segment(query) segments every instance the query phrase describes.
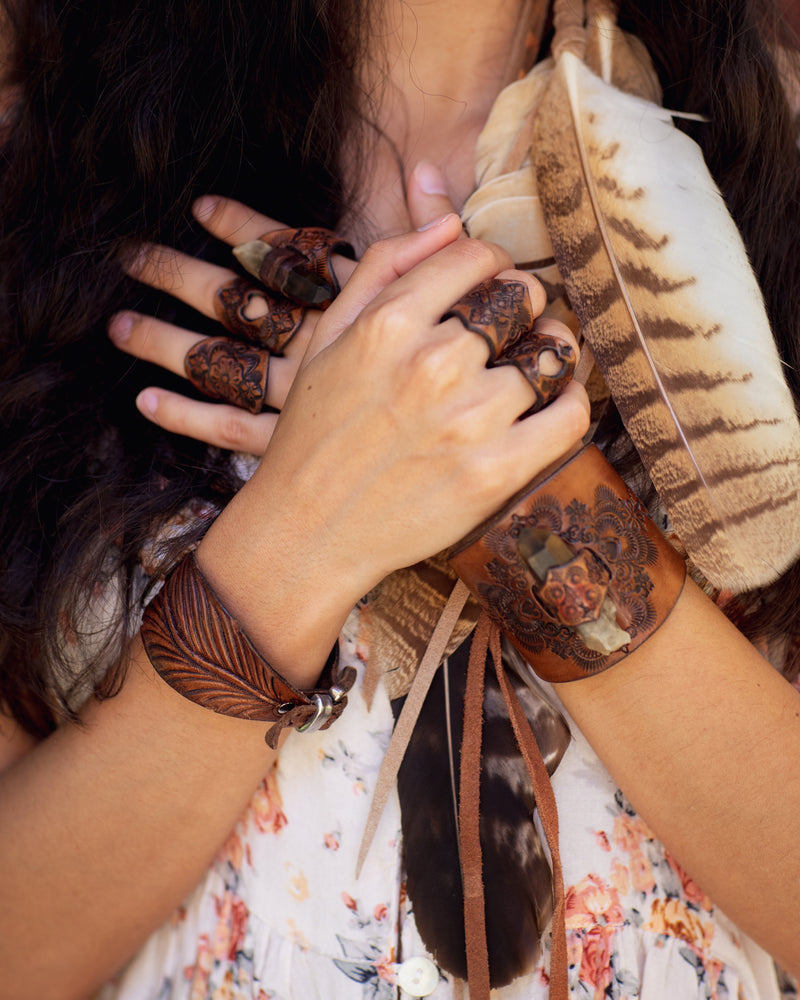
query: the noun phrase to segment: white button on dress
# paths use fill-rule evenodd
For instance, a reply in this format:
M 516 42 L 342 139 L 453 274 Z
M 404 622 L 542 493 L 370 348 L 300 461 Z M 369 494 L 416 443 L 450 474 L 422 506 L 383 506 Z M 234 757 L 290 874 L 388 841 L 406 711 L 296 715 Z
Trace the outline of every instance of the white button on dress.
M 403 962 L 397 970 L 396 981 L 403 991 L 413 997 L 420 998 L 427 997 L 435 990 L 440 978 L 436 965 L 426 957 L 421 956 L 410 958 Z

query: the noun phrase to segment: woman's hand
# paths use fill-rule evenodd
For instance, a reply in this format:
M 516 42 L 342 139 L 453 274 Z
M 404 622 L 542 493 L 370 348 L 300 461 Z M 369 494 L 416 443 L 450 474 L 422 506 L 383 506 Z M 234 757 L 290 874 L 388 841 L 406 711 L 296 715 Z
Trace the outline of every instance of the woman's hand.
M 253 414 L 232 405 L 202 401 L 157 387 L 149 387 L 138 394 L 137 405 L 141 413 L 167 430 L 201 440 L 218 447 L 262 456 L 275 425 L 276 413 Z M 207 317 L 215 317 L 216 291 L 236 276 L 234 272 L 164 247 L 148 247 L 131 272 L 140 281 L 174 296 Z M 128 311 L 114 317 L 109 326 L 109 335 L 118 347 L 138 358 L 157 364 L 178 375 L 185 375 L 184 359 L 188 350 L 205 337 L 149 316 Z M 193 207 L 197 218 L 215 236 L 232 246 L 255 239 L 269 231 L 282 228 L 281 224 L 229 199 L 208 197 L 199 200 Z M 266 403 L 274 410 L 281 409 L 321 312 L 309 308 L 299 329 L 287 346 L 284 355 L 271 359 Z M 352 260 L 336 255 L 334 264 L 339 280 L 344 283 L 356 264 Z M 255 299 L 250 306 L 249 318 L 258 319 L 267 311 L 266 299 Z
M 276 423 L 276 413 L 252 414 L 233 405 L 200 400 L 154 386 L 141 391 L 136 402 L 141 414 L 171 432 L 191 437 L 217 447 L 262 456 Z M 215 317 L 214 304 L 217 290 L 235 276 L 233 271 L 198 260 L 165 247 L 150 247 L 139 259 L 133 273 L 141 281 L 178 298 L 206 317 Z M 121 350 L 184 376 L 184 359 L 188 350 L 203 338 L 200 334 L 130 311 L 114 316 L 109 327 L 110 336 Z M 262 215 L 233 200 L 209 196 L 198 200 L 193 207 L 196 217 L 211 234 L 232 247 L 256 239 L 268 231 L 283 228 L 283 224 Z M 321 313 L 309 308 L 300 327 L 282 355 L 271 359 L 266 401 L 271 410 L 280 411 Z M 431 183 L 430 172 L 439 173 L 431 164 L 420 164 L 409 179 L 408 200 L 413 224 L 420 229 L 455 211 L 447 195 L 435 193 L 442 183 Z M 334 254 L 332 265 L 340 284 L 344 286 L 356 265 L 351 259 Z M 256 319 L 266 312 L 266 301 L 253 302 L 251 318 Z
M 218 430 L 234 421 L 253 452 L 267 448 L 260 469 L 210 529 L 198 553 L 201 568 L 257 646 L 276 666 L 308 662 L 307 681 L 312 681 L 353 603 L 388 573 L 446 548 L 499 508 L 506 499 L 576 444 L 588 424 L 588 405 L 582 387 L 572 385 L 540 413 L 521 419 L 535 401 L 535 393 L 518 368 L 488 365 L 488 344 L 456 318 L 441 319 L 460 299 L 481 283 L 500 276 L 525 285 L 534 317 L 546 305 L 543 289 L 531 276 L 511 270 L 512 261 L 500 247 L 462 238 L 459 216 L 447 211 L 419 230 L 372 244 L 350 275 L 339 273 L 345 285 L 326 313 L 308 312 L 295 357 L 281 360 L 282 382 L 272 382 L 270 404 L 283 409 L 279 419 L 161 394 L 157 411 L 158 422 L 175 430 L 177 421 L 214 444 L 232 444 Z M 212 316 L 214 296 L 233 272 L 157 247 L 144 256 L 136 276 Z M 149 318 L 137 317 L 130 327 L 125 349 L 177 371 L 198 336 Z M 220 200 L 204 224 L 232 245 L 281 226 L 232 202 Z M 445 195 L 427 195 L 413 181 L 409 192 L 416 218 L 450 207 Z M 538 320 L 537 329 L 575 344 L 568 329 L 552 321 Z M 274 586 L 263 587 L 265 565 Z M 111 332 L 119 340 L 119 321 Z
M 292 682 L 309 686 L 353 604 L 388 573 L 446 548 L 499 508 L 506 499 L 572 447 L 587 428 L 589 408 L 582 388 L 573 384 L 541 412 L 519 420 L 536 399 L 532 387 L 515 367 L 487 367 L 487 343 L 455 318 L 441 319 L 461 297 L 489 278 L 513 278 L 527 287 L 534 316 L 545 306 L 543 288 L 525 273 L 512 271 L 507 253 L 495 246 L 461 238 L 458 216 L 447 216 L 437 226 L 379 242 L 370 247 L 339 296 L 319 320 L 260 467 L 211 528 L 197 553 L 202 570 L 260 651 L 280 670 L 302 669 Z M 570 340 L 567 328 L 550 323 L 548 330 Z M 270 587 L 263 585 L 266 566 Z

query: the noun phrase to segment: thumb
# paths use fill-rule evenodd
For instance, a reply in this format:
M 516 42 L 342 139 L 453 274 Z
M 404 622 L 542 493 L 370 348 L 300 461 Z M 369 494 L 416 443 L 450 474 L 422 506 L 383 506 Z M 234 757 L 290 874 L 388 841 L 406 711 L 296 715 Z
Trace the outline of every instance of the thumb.
M 443 175 L 434 164 L 423 160 L 416 165 L 409 178 L 407 189 L 408 205 L 412 223 L 415 228 L 421 228 L 447 214 L 456 211 L 447 192 Z

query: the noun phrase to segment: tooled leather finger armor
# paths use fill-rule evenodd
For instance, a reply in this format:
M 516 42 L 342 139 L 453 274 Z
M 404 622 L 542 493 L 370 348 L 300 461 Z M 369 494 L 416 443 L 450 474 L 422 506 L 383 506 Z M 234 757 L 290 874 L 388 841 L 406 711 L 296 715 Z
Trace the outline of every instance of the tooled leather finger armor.
M 576 680 L 603 671 L 639 647 L 667 619 L 684 585 L 685 561 L 659 531 L 638 501 L 596 447 L 590 444 L 547 479 L 523 491 L 490 521 L 476 529 L 450 552 L 450 563 L 489 615 L 543 679 L 553 683 Z
M 269 352 L 238 341 L 222 338 L 206 338 L 193 345 L 185 354 L 184 365 L 186 376 L 195 388 L 211 398 L 221 400 L 254 413 L 259 413 L 266 405 L 266 398 L 270 360 Z
M 576 364 L 575 352 L 569 343 L 558 338 L 538 332 L 534 329 L 504 351 L 494 366 L 510 365 L 516 367 L 523 375 L 535 393 L 535 400 L 525 415 L 535 412 L 541 409 L 561 392 L 572 377 Z M 550 355 L 557 361 L 556 371 L 547 375 L 541 371 L 541 362 L 543 355 Z
M 331 254 L 336 253 L 355 259 L 355 251 L 349 243 L 327 229 L 314 227 L 277 230 L 263 235 L 257 240 L 236 247 L 233 252 L 243 267 L 269 289 L 297 303 L 318 309 L 326 309 L 340 291 L 340 284 L 331 266 Z
M 463 296 L 443 315 L 443 320 L 452 317 L 458 318 L 467 329 L 480 335 L 486 342 L 490 352 L 489 365 L 494 364 L 503 351 L 531 331 L 534 317 L 527 285 L 520 281 L 494 278 L 482 283 Z
M 236 277 L 219 288 L 215 296 L 214 307 L 217 318 L 230 333 L 274 354 L 281 354 L 302 323 L 307 308 L 283 297 L 268 293 L 244 277 Z M 262 316 L 252 318 L 248 316 L 248 308 L 252 308 L 253 300 L 263 300 L 267 306 L 267 312 Z
M 464 296 L 444 315 L 443 320 L 455 316 L 469 330 L 481 336 L 487 344 L 490 354 L 488 366 L 511 365 L 519 369 L 534 391 L 535 401 L 523 416 L 541 409 L 561 392 L 573 374 L 576 362 L 575 352 L 567 342 L 535 331 L 533 310 L 527 285 L 519 280 L 495 278 L 481 284 Z M 540 365 L 542 354 L 552 354 L 558 362 L 556 371 L 549 375 L 542 373 Z

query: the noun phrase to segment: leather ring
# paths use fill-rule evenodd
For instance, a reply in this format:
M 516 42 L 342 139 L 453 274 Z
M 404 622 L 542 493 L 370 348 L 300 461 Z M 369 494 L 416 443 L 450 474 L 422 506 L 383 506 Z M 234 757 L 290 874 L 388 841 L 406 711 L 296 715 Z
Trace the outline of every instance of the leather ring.
M 489 365 L 493 365 L 502 353 L 530 331 L 534 321 L 534 316 L 527 285 L 519 280 L 495 278 L 482 283 L 462 297 L 443 315 L 443 320 L 453 317 L 457 317 L 467 329 L 480 335 L 486 341 L 490 352 Z
M 212 398 L 224 401 L 257 414 L 265 407 L 270 359 L 269 352 L 240 342 L 224 338 L 205 338 L 192 346 L 185 355 L 184 364 L 185 373 L 192 385 L 202 393 Z
M 299 304 L 323 310 L 329 306 L 340 290 L 340 285 L 330 265 L 331 254 L 335 252 L 355 259 L 355 252 L 352 246 L 329 230 L 317 227 L 279 230 L 264 234 L 258 240 L 235 247 L 233 253 L 245 269 L 269 289 Z
M 302 323 L 307 308 L 280 296 L 272 295 L 243 277 L 236 277 L 220 287 L 215 295 L 214 308 L 217 317 L 228 332 L 274 354 L 281 354 Z M 268 309 L 265 315 L 252 319 L 247 316 L 247 308 L 255 297 L 266 301 Z
M 507 349 L 497 361 L 494 366 L 509 365 L 514 366 L 520 371 L 534 391 L 535 401 L 523 416 L 527 416 L 541 409 L 560 393 L 573 375 L 576 364 L 576 354 L 570 344 L 558 338 L 539 333 L 535 329 Z M 550 375 L 542 373 L 540 366 L 542 354 L 551 353 L 559 363 L 557 371 Z

